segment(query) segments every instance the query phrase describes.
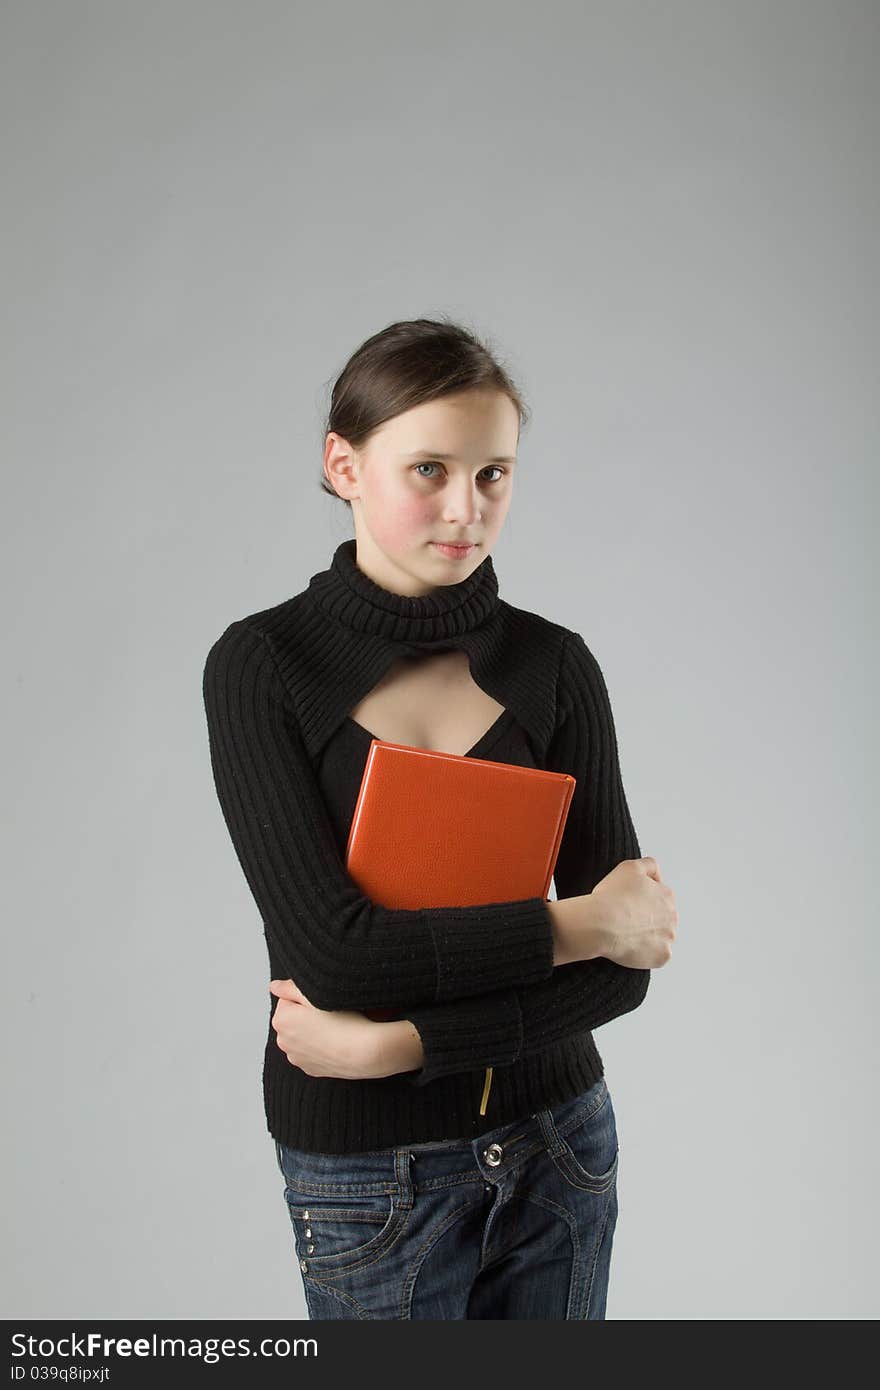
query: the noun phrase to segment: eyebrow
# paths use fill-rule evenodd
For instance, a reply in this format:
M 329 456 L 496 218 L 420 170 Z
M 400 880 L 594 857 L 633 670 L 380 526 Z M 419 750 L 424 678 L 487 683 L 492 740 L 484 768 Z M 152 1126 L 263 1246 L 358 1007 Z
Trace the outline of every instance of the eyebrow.
M 454 455 L 426 449 L 417 449 L 404 456 L 411 458 L 419 456 L 423 456 L 444 461 L 450 461 L 455 459 Z M 486 461 L 489 463 L 516 463 L 516 456 L 493 456 Z

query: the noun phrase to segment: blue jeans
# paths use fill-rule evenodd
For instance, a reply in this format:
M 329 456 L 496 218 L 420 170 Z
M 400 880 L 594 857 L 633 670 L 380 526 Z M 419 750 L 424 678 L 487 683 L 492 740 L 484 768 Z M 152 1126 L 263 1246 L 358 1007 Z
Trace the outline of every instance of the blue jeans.
M 323 1154 L 296 1149 L 274 1141 L 310 1319 L 604 1319 L 612 1242 L 617 1218 L 618 1137 L 611 1098 L 604 1076 L 576 1098 L 475 1138 L 437 1141 L 352 1154 Z

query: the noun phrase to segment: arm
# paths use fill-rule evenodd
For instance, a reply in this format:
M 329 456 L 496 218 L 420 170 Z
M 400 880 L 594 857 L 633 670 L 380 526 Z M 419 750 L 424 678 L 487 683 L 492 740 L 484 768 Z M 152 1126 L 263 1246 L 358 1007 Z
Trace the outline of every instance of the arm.
M 447 1073 L 510 1063 L 603 1024 L 638 1007 L 645 998 L 652 972 L 620 965 L 597 953 L 594 957 L 555 967 L 550 978 L 529 985 L 496 989 L 481 996 L 406 1009 L 405 1021 L 382 1025 L 397 1031 L 384 1036 L 385 1057 L 422 1068 L 405 1079 L 417 1087 Z M 594 886 L 624 859 L 641 857 L 621 778 L 617 740 L 607 687 L 597 662 L 578 633 L 566 638 L 560 673 L 560 720 L 547 753 L 546 768 L 575 775 L 576 785 L 553 876 L 561 906 L 568 897 L 591 893 Z
M 239 860 L 262 917 L 274 974 L 293 979 L 316 1008 L 328 1009 L 406 1008 L 484 993 L 488 988 L 511 988 L 550 978 L 554 967 L 553 923 L 543 897 L 465 907 L 387 909 L 364 897 L 345 868 L 287 690 L 266 639 L 244 619 L 231 624 L 211 648 L 204 667 L 203 692 L 214 781 L 222 812 Z

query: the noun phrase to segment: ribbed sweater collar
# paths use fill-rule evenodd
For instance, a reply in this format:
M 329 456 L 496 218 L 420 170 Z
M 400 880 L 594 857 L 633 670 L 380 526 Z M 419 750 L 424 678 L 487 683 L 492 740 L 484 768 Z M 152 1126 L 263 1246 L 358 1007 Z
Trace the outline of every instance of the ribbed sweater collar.
M 356 565 L 356 540 L 348 539 L 338 546 L 327 569 L 313 576 L 309 584 L 309 594 L 320 609 L 354 632 L 415 644 L 442 642 L 478 628 L 492 616 L 499 604 L 497 579 L 491 556 L 487 555 L 471 574 L 456 583 L 438 587 L 423 596 L 406 596 L 384 589 Z
M 329 567 L 312 576 L 307 587 L 291 599 L 248 620 L 265 634 L 288 691 L 309 757 L 317 760 L 326 743 L 360 699 L 378 684 L 396 656 L 455 649 L 466 651 L 474 681 L 502 705 L 511 709 L 532 738 L 541 760 L 557 721 L 557 683 L 564 629 L 528 611 L 511 606 L 499 596 L 497 579 L 490 555 L 464 580 L 416 597 L 396 595 L 371 580 L 356 565 L 353 538 L 338 545 Z

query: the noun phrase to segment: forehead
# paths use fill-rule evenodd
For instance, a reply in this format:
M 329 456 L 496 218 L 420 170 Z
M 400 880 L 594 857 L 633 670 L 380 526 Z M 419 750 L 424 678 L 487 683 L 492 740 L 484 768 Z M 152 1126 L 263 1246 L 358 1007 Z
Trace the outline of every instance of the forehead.
M 419 404 L 385 422 L 375 434 L 381 435 L 386 446 L 409 458 L 428 455 L 442 460 L 470 459 L 478 456 L 486 461 L 511 462 L 515 459 L 519 430 L 519 412 L 508 396 L 496 390 L 474 391 L 455 394 Z

